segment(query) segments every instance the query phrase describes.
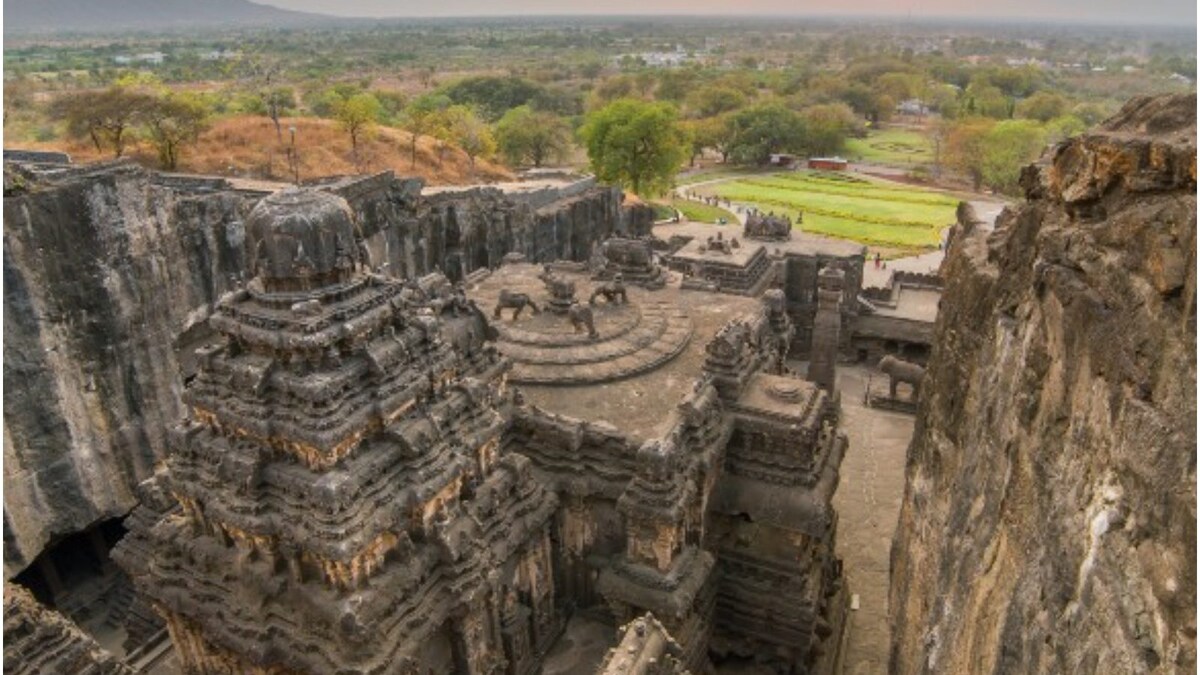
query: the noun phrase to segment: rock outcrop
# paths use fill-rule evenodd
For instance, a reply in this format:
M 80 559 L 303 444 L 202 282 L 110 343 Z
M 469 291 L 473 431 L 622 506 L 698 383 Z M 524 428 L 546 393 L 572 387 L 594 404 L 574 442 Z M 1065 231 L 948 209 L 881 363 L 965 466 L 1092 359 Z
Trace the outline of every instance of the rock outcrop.
M 52 541 L 106 518 L 126 514 L 137 502 L 133 488 L 151 474 L 166 452 L 166 429 L 183 416 L 180 394 L 183 381 L 195 371 L 189 354 L 209 336 L 205 321 L 218 299 L 238 286 L 245 274 L 243 217 L 275 186 L 153 173 L 123 162 L 88 166 L 6 164 L 4 212 L 4 341 L 5 579 L 13 577 Z M 497 266 L 504 255 L 516 250 L 532 262 L 564 258 L 585 260 L 593 244 L 615 233 L 647 234 L 652 218 L 649 208 L 622 206 L 621 191 L 584 182 L 568 186 L 556 200 L 552 189 L 526 195 L 487 187 L 423 192 L 421 182 L 384 175 L 342 179 L 321 186 L 347 199 L 359 215 L 357 225 L 372 266 L 381 272 L 412 277 L 440 269 L 455 280 L 479 268 Z
M 1097 130 L 1059 145 L 1021 176 L 1027 200 L 1002 215 L 993 234 L 972 225 L 966 213 L 944 269 L 947 282 L 914 437 L 908 456 L 906 494 L 892 550 L 892 673 L 1097 673 L 1190 672 L 1196 666 L 1196 309 L 1196 101 L 1193 95 L 1135 99 Z

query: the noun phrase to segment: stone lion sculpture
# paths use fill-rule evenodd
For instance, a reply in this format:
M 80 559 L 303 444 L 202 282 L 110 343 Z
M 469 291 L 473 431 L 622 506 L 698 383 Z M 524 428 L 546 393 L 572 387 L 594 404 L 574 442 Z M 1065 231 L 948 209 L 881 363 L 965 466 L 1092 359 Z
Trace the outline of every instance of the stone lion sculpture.
M 879 362 L 879 369 L 890 377 L 889 393 L 892 399 L 897 399 L 897 387 L 900 382 L 907 383 L 912 387 L 911 400 L 916 401 L 919 392 L 919 388 L 925 374 L 925 369 L 920 365 L 897 358 L 891 355 L 886 355 Z

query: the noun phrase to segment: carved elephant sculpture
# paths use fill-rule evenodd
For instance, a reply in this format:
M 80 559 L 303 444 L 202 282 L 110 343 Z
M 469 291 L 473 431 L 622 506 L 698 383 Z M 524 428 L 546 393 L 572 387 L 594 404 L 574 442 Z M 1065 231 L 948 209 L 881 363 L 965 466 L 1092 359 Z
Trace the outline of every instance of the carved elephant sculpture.
M 889 393 L 892 399 L 897 398 L 897 385 L 902 382 L 911 385 L 912 389 L 911 400 L 916 401 L 918 396 L 920 384 L 925 374 L 925 369 L 917 364 L 899 359 L 888 354 L 879 361 L 879 369 L 890 377 Z
M 576 333 L 580 332 L 581 328 L 586 327 L 587 329 L 589 338 L 594 340 L 599 337 L 594 325 L 594 319 L 593 312 L 590 306 L 585 304 L 576 303 L 569 306 L 567 315 Z
M 516 321 L 522 310 L 527 306 L 531 308 L 532 312 L 536 315 L 540 313 L 539 309 L 528 294 L 515 292 L 505 289 L 501 289 L 498 300 L 494 310 L 493 318 L 497 319 L 501 318 L 501 313 L 503 309 L 514 309 L 512 320 Z
M 618 302 L 625 305 L 628 301 L 626 289 L 621 275 L 618 273 L 612 281 L 603 283 L 597 286 L 594 290 L 589 299 L 589 305 L 596 305 L 598 298 L 603 297 L 608 304 L 614 304 Z

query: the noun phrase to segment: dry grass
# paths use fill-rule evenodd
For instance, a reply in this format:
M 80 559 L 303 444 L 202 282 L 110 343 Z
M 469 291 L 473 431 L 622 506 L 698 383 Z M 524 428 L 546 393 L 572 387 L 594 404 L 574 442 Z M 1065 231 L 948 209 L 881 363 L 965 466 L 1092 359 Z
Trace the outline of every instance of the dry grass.
M 264 117 L 240 116 L 219 120 L 193 145 L 183 149 L 178 170 L 182 172 L 247 178 L 287 180 L 291 177 L 288 161 L 289 127 L 295 127 L 300 179 L 305 180 L 324 176 L 368 173 L 390 169 L 403 176 L 421 176 L 429 185 L 454 185 L 511 180 L 514 174 L 502 166 L 477 159 L 474 172 L 465 153 L 453 146 L 446 146 L 441 154 L 433 138 L 423 137 L 418 140 L 415 167 L 411 162 L 411 135 L 406 131 L 383 127 L 376 128 L 367 141 L 360 141 L 357 160 L 352 151 L 349 136 L 332 121 L 315 118 L 291 118 L 282 120 L 283 140 L 279 139 L 271 121 Z M 22 146 L 67 151 L 77 163 L 110 158 L 110 153 L 100 154 L 91 145 L 72 141 L 58 141 L 50 143 L 29 143 Z M 153 147 L 141 142 L 126 154 L 149 167 L 158 167 Z

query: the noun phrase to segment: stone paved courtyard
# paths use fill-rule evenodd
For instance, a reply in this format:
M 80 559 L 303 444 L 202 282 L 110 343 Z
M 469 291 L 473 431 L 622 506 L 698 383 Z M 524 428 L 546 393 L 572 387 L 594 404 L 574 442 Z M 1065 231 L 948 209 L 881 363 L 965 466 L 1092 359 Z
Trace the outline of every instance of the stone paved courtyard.
M 906 450 L 913 432 L 914 420 L 912 416 L 868 408 L 863 405 L 863 394 L 871 368 L 863 366 L 838 366 L 838 377 L 842 395 L 843 427 L 850 439 L 850 447 L 841 466 L 841 481 L 833 500 L 840 518 L 837 536 L 837 551 L 842 560 L 850 592 L 859 596 L 859 610 L 850 612 L 849 635 L 842 671 L 847 675 L 886 674 L 889 645 L 887 610 L 890 547 L 903 495 Z

